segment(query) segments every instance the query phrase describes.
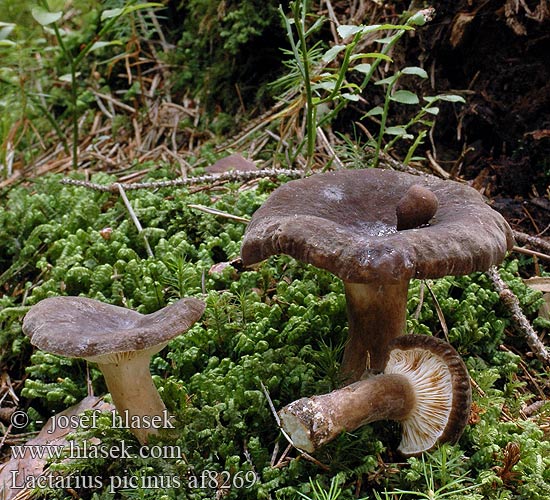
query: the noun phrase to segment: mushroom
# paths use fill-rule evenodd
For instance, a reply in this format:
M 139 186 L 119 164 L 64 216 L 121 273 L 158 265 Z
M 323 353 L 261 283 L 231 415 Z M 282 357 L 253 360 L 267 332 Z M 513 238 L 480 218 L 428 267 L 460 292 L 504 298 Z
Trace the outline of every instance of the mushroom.
M 471 401 L 471 391 L 467 369 L 457 352 L 449 344 L 434 337 L 419 335 L 407 335 L 396 338 L 391 344 L 387 363 L 383 374 L 374 375 L 327 394 L 300 399 L 283 408 L 279 413 L 282 428 L 288 435 L 295 446 L 307 452 L 312 452 L 345 431 L 352 431 L 365 424 L 375 421 L 388 419 L 401 422 L 402 438 L 398 450 L 405 456 L 416 455 L 432 448 L 436 443 L 445 441 L 457 442 L 468 420 Z
M 145 444 L 151 434 L 155 434 L 168 422 L 166 408 L 153 382 L 149 368 L 151 356 L 161 350 L 173 338 L 188 330 L 201 316 L 206 306 L 203 301 L 193 298 L 185 298 L 151 314 L 144 315 L 132 310 L 104 303 L 89 298 L 61 296 L 44 299 L 30 308 L 23 321 L 23 331 L 31 339 L 31 343 L 45 351 L 68 357 L 80 358 L 97 363 L 104 376 L 107 386 L 117 410 L 141 444 Z
M 383 369 L 390 341 L 405 332 L 408 285 L 411 278 L 436 278 L 448 275 L 462 275 L 484 270 L 502 261 L 507 250 L 513 246 L 512 232 L 503 217 L 487 205 L 476 190 L 457 182 L 440 180 L 434 177 L 385 170 L 367 169 L 324 173 L 289 182 L 275 190 L 264 204 L 255 213 L 246 231 L 241 251 L 243 264 L 250 265 L 261 261 L 272 255 L 283 253 L 331 272 L 343 280 L 346 294 L 349 331 L 341 368 L 343 377 L 349 381 L 359 380 L 365 373 L 379 372 Z

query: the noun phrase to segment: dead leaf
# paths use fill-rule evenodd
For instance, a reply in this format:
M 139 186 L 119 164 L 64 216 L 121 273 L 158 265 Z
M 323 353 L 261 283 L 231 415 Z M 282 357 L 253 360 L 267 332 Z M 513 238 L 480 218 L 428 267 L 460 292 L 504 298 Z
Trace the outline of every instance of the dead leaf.
M 544 302 L 539 309 L 538 313 L 539 317 L 550 320 L 550 277 L 534 277 L 523 280 L 524 284 L 533 289 L 543 292 L 543 296 Z
M 524 284 L 533 289 L 543 292 L 550 292 L 550 277 L 534 277 L 523 280 Z
M 452 21 L 452 25 L 450 37 L 450 42 L 452 47 L 455 48 L 461 43 L 466 27 L 476 16 L 476 12 L 459 12 Z
M 38 458 L 32 457 L 30 452 L 26 452 L 23 458 L 13 458 L 0 467 L 0 499 L 9 500 L 17 498 L 29 497 L 32 489 L 24 486 L 27 478 L 33 477 L 37 478 L 43 474 L 48 457 L 46 453 Z M 30 450 L 32 446 L 63 446 L 68 445 L 65 436 L 76 429 L 78 419 L 74 419 L 69 427 L 64 428 L 54 425 L 54 419 L 62 415 L 68 417 L 82 414 L 85 410 L 114 411 L 114 407 L 98 397 L 87 397 L 77 404 L 57 414 L 48 420 L 37 436 L 24 444 L 29 447 L 24 451 Z M 15 477 L 16 484 L 11 483 Z
M 246 159 L 239 154 L 232 154 L 217 161 L 212 165 L 206 167 L 205 171 L 210 174 L 227 172 L 232 170 L 239 171 L 254 171 L 258 169 L 255 163 L 251 161 Z

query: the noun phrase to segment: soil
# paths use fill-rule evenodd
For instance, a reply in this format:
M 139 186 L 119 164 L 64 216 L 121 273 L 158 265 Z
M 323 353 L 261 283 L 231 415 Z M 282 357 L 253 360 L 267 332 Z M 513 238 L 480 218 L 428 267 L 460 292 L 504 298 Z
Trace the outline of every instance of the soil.
M 502 212 L 510 222 L 531 233 L 543 234 L 550 224 L 550 70 L 550 7 L 548 1 L 461 0 L 437 2 L 435 19 L 408 39 L 403 52 L 407 66 L 419 63 L 432 75 L 424 90 L 462 94 L 467 101 L 467 105 L 442 107 L 435 132 L 434 143 L 438 145 L 437 157 L 443 166 L 452 165 L 451 172 L 464 178 L 493 200 L 495 208 Z

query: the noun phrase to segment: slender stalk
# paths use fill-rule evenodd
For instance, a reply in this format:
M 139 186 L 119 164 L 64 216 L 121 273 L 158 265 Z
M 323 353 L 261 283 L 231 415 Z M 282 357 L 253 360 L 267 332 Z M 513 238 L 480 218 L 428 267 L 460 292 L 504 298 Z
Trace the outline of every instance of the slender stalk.
M 318 126 L 322 126 L 329 122 L 347 105 L 347 100 L 341 99 L 334 108 L 333 110 L 325 114 L 318 124 Z M 376 58 L 371 65 L 371 69 L 365 76 L 359 87 L 358 93 L 362 92 L 370 81 L 380 63 L 382 62 L 382 58 Z M 386 43 L 380 53 L 380 54 L 387 55 L 392 49 L 400 38 L 401 38 L 408 29 L 401 28 L 394 36 L 393 40 L 387 44 Z M 408 21 L 406 26 L 409 26 Z
M 152 425 L 152 417 L 165 418 L 167 410 L 153 382 L 149 368 L 150 360 L 150 355 L 141 353 L 130 359 L 122 359 L 117 363 L 98 363 L 99 367 L 104 376 L 107 387 L 111 395 L 116 408 L 123 421 L 129 421 L 131 431 L 137 438 L 141 444 L 147 443 L 149 436 L 158 432 L 160 425 Z
M 306 98 L 306 122 L 307 144 L 307 170 L 310 170 L 315 150 L 316 136 L 316 107 L 313 101 L 313 96 L 310 78 L 310 62 L 308 56 L 305 32 L 305 16 L 306 6 L 305 1 L 300 5 L 297 1 L 294 6 L 294 17 L 296 21 L 300 17 L 300 22 L 295 22 L 298 35 L 299 45 L 299 51 L 298 55 L 302 62 L 301 66 Z
M 52 24 L 56 38 L 63 54 L 67 60 L 70 68 L 71 82 L 71 105 L 72 139 L 72 166 L 75 170 L 78 166 L 78 142 L 79 137 L 78 128 L 77 103 L 78 95 L 76 79 L 76 67 L 75 60 L 66 46 L 60 33 L 58 25 L 54 22 Z
M 385 419 L 400 421 L 408 417 L 415 405 L 414 391 L 408 378 L 399 374 L 382 374 L 362 380 L 327 394 L 300 399 L 286 406 L 278 413 L 282 427 L 297 448 L 311 453 L 343 432 L 351 432 L 361 426 L 371 422 Z
M 374 155 L 373 165 L 375 168 L 378 166 L 381 147 L 387 120 L 389 110 L 390 98 L 395 82 L 388 85 L 386 92 L 383 110 L 382 117 L 381 115 L 380 129 L 377 140 Z
M 354 37 L 353 41 L 347 45 L 341 67 L 338 73 L 338 78 L 336 82 L 335 86 L 330 95 L 323 99 L 319 101 L 319 105 L 320 104 L 333 101 L 337 96 L 341 88 L 345 78 L 349 65 L 350 60 L 352 53 L 355 48 L 361 37 L 361 33 L 359 31 Z
M 349 381 L 354 381 L 371 372 L 381 372 L 384 368 L 388 351 L 388 344 L 395 338 L 405 333 L 406 319 L 406 310 L 409 280 L 404 280 L 396 284 L 385 285 L 376 283 L 363 284 L 357 283 L 344 283 L 346 296 L 349 331 L 341 368 L 342 375 Z

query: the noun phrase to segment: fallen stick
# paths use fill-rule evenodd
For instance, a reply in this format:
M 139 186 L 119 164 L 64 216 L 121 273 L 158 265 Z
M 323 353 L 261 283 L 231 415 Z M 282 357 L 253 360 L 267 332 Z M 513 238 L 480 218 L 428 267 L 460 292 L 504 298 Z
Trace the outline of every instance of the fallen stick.
M 522 311 L 517 297 L 510 289 L 500 276 L 497 269 L 493 265 L 486 273 L 491 279 L 496 290 L 499 294 L 500 298 L 506 306 L 510 312 L 512 320 L 518 332 L 522 334 L 530 348 L 538 359 L 545 365 L 550 366 L 550 351 L 539 338 L 537 334 Z
M 222 181 L 233 182 L 245 182 L 254 179 L 272 177 L 283 175 L 293 178 L 299 178 L 303 176 L 303 172 L 297 170 L 283 169 L 260 169 L 256 171 L 232 171 L 215 175 L 207 175 L 177 179 L 165 181 L 157 181 L 138 183 L 128 183 L 123 185 L 125 190 L 149 189 L 155 189 L 167 187 L 187 186 L 206 183 L 212 183 Z M 104 192 L 119 192 L 119 187 L 120 183 L 106 184 L 100 184 L 67 178 L 61 180 L 62 184 L 78 186 Z
M 538 237 L 532 236 L 528 234 L 513 230 L 513 236 L 517 242 L 523 245 L 528 244 L 547 254 L 550 254 L 550 242 Z

